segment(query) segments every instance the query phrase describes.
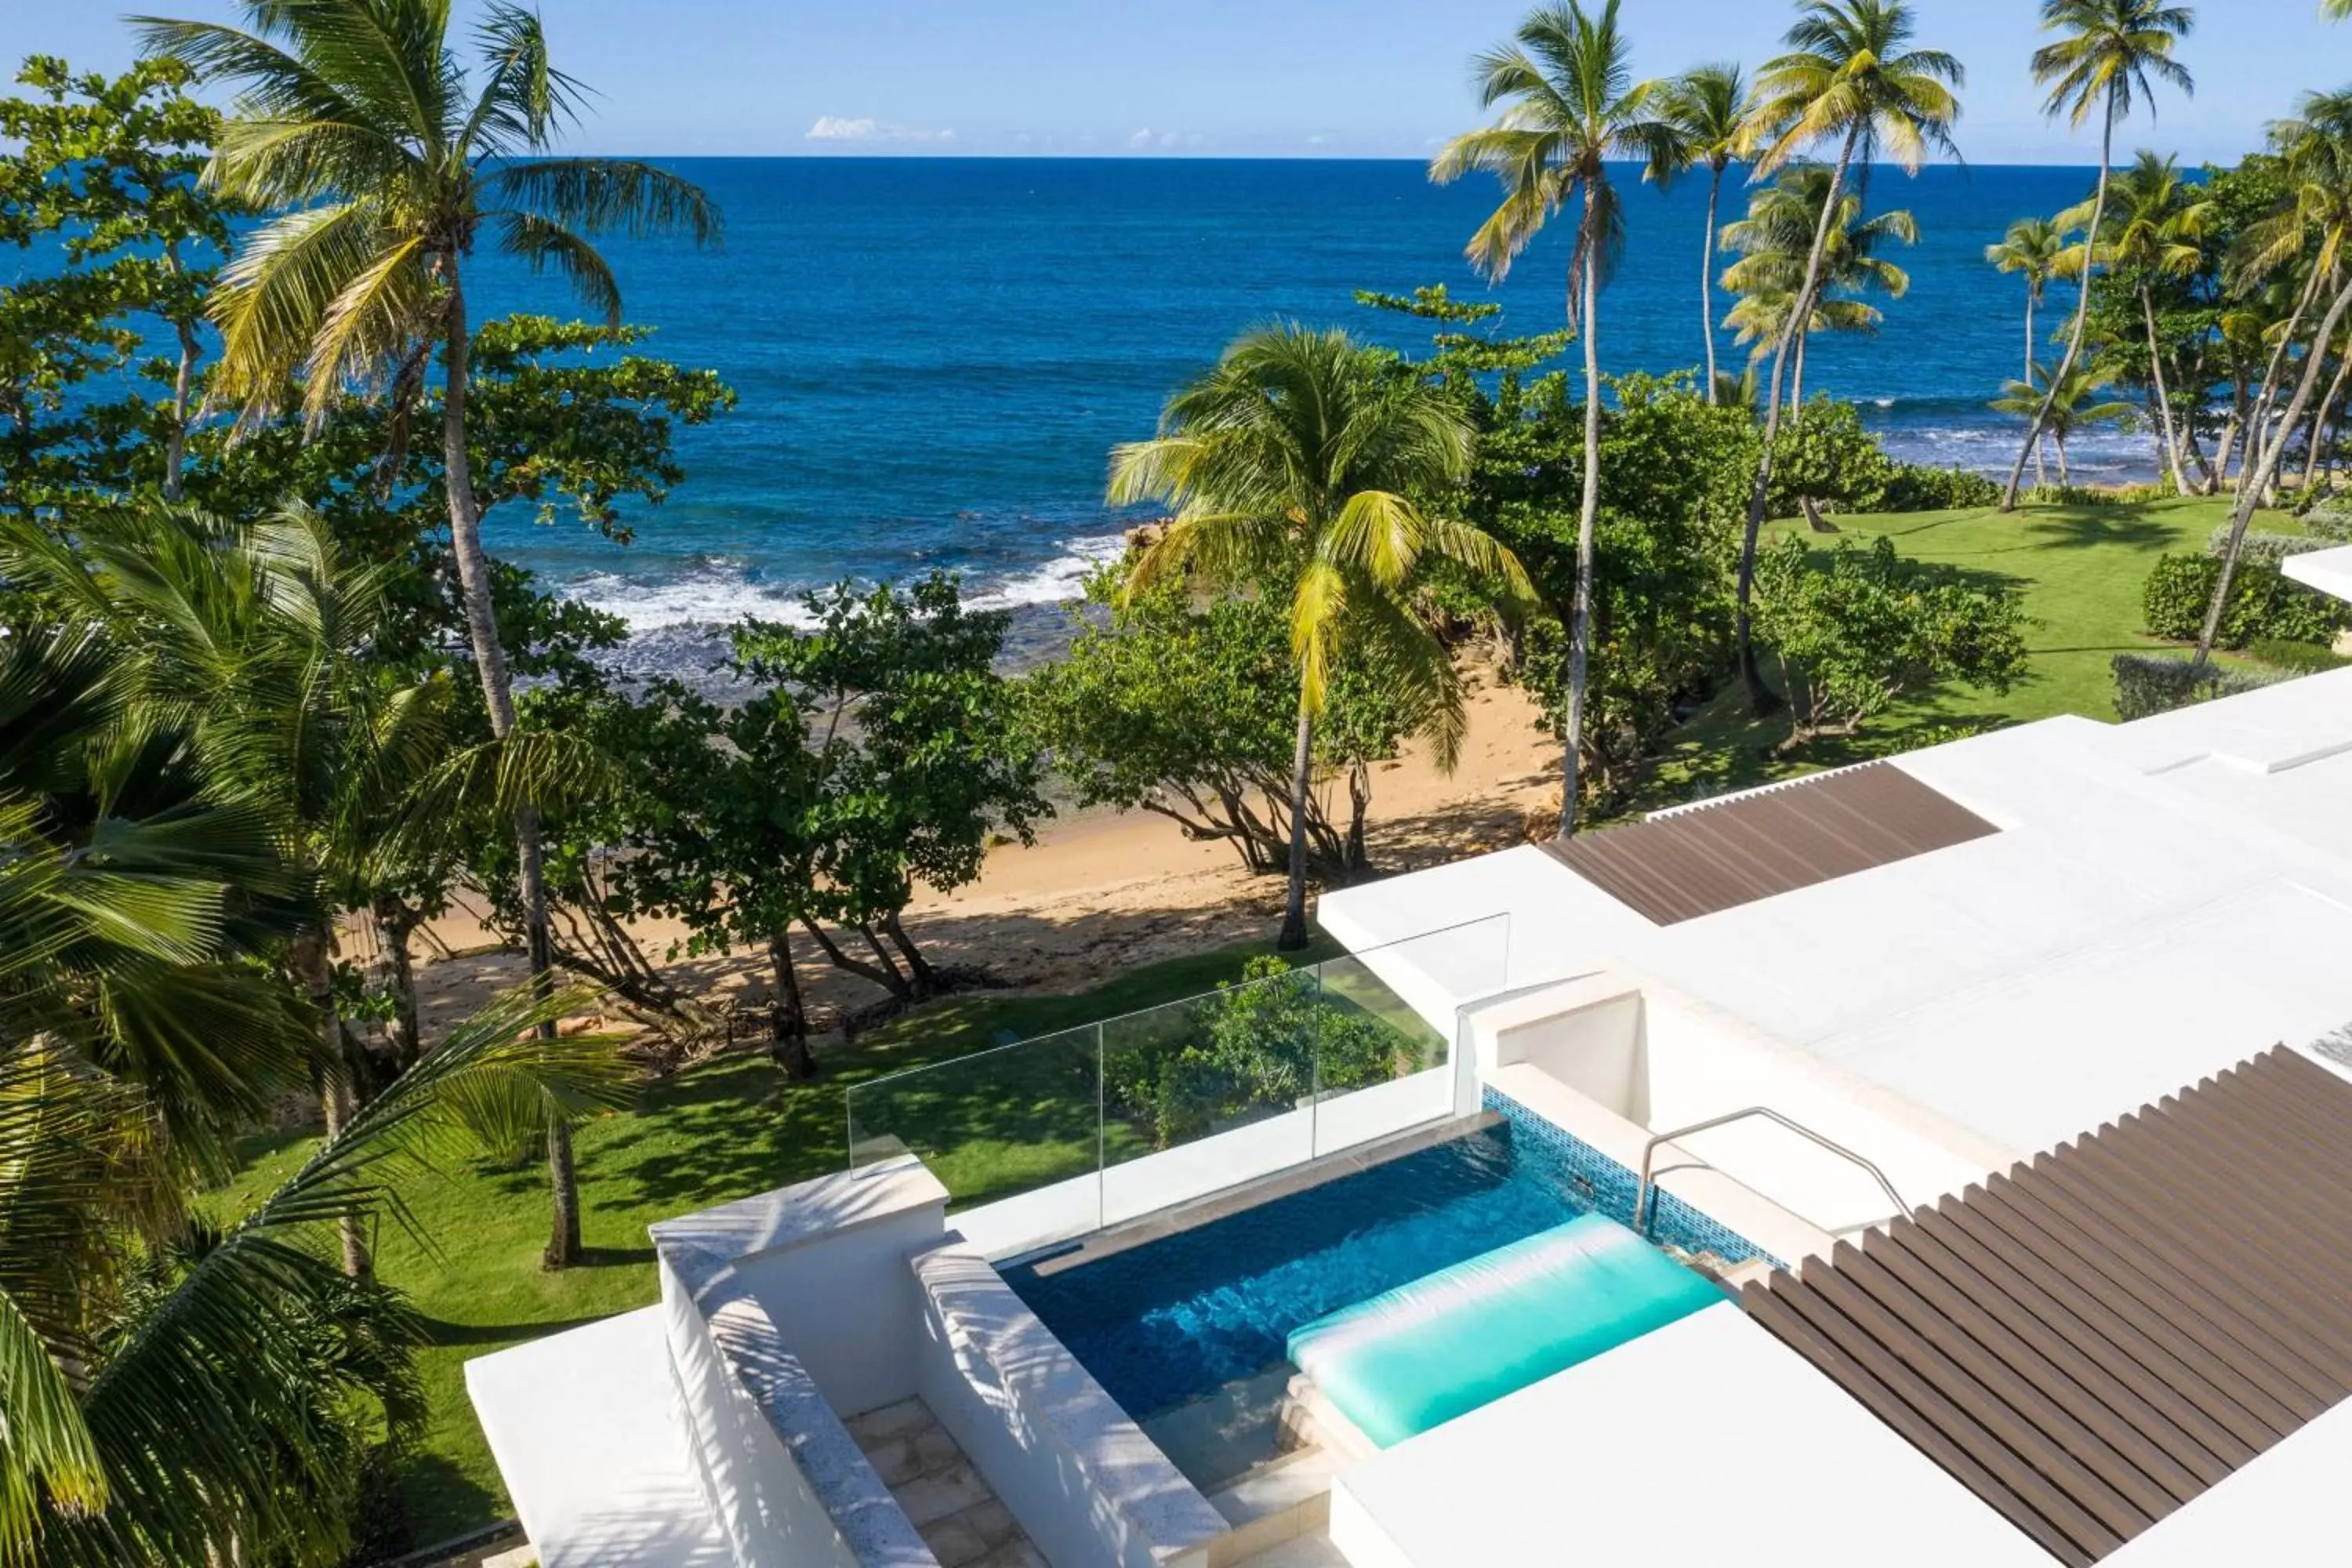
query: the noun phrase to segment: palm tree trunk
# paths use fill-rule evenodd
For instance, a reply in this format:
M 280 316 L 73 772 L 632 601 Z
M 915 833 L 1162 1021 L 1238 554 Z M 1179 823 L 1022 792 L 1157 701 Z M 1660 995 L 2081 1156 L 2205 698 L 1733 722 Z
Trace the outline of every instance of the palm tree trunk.
M 322 930 L 304 931 L 290 942 L 288 955 L 301 979 L 312 1008 L 319 1038 L 314 1080 L 318 1090 L 325 1140 L 331 1143 L 341 1135 L 351 1115 L 350 1077 L 341 1017 L 335 1002 L 329 933 Z M 351 1279 L 365 1280 L 373 1268 L 361 1218 L 346 1214 L 338 1226 L 343 1273 Z
M 2035 325 L 2036 303 L 2036 286 L 2029 281 L 2024 314 L 2025 354 L 2023 377 L 2029 388 L 2034 377 L 2035 367 L 2034 355 L 2036 346 Z
M 1586 381 L 1582 490 L 1578 539 L 1578 566 L 1571 609 L 1569 710 L 1563 744 L 1564 791 L 1559 830 L 1561 839 L 1572 838 L 1577 829 L 1580 791 L 1580 761 L 1588 691 L 1591 635 L 1596 553 L 1595 542 L 1600 489 L 1601 387 L 1598 345 L 1598 237 L 1591 233 L 1597 199 L 1590 179 L 1585 183 L 1585 233 L 1582 238 L 1581 311 Z
M 515 731 L 517 722 L 509 672 L 495 617 L 490 566 L 480 535 L 480 509 L 472 483 L 466 423 L 469 376 L 469 342 L 466 304 L 458 266 L 453 257 L 446 268 L 449 300 L 444 348 L 446 385 L 443 429 L 446 500 L 469 638 L 494 736 L 504 742 Z M 553 968 L 543 852 L 536 810 L 527 805 L 515 812 L 519 879 L 524 910 L 528 963 L 535 985 L 550 984 Z M 567 1268 L 579 1261 L 582 1250 L 578 1196 L 568 1129 L 555 1117 L 549 1125 L 548 1161 L 552 1188 L 553 1224 L 542 1261 L 549 1269 Z M 552 1037 L 552 1024 L 541 1027 Z
M 2156 395 L 2163 448 L 2175 488 L 2175 493 L 2184 497 L 2191 493 L 2181 463 L 2180 446 L 2161 359 L 2161 346 L 2149 289 L 2139 289 L 2151 360 L 2150 370 Z
M 387 1027 L 395 1073 L 407 1071 L 421 1057 L 421 1008 L 416 987 L 412 942 L 418 917 L 402 899 L 386 893 L 374 900 L 374 914 L 383 956 L 384 984 L 394 999 L 394 1015 Z
M 2322 280 L 2320 273 L 2314 269 L 2277 343 L 2273 348 L 2252 413 L 2244 422 L 2244 454 L 2241 467 L 2241 483 L 2259 466 L 2278 391 L 2284 382 L 2285 364 L 2299 339 L 2301 323 L 2316 298 Z M 2223 475 L 2226 479 L 2228 466 L 2224 463 Z
M 2352 351 L 2339 356 L 2337 371 L 2327 394 L 2322 400 L 2313 418 L 2308 439 L 2308 454 L 2303 483 L 2304 493 L 2308 494 L 2316 484 L 2326 447 L 2326 428 L 2333 410 L 2337 406 L 2346 387 L 2347 374 L 2352 374 Z
M 201 354 L 201 344 L 192 322 L 177 318 L 173 322 L 180 353 L 175 370 L 171 426 L 166 437 L 162 497 L 168 502 L 176 503 L 183 500 L 184 468 L 195 369 Z M 176 279 L 184 270 L 176 240 L 165 246 L 162 261 L 167 273 Z
M 2085 340 L 2099 236 L 2104 226 L 2113 162 L 2113 143 L 2118 107 L 2116 93 L 2111 87 L 2103 127 L 2102 159 L 2090 227 L 2086 230 L 2085 247 L 2077 307 L 2066 353 L 2051 379 L 2042 405 L 2037 413 L 2007 484 L 2000 510 L 2005 513 L 2014 511 L 2028 458 L 2050 420 L 2059 387 L 2066 384 L 2080 359 Z
M 2284 436 L 2266 445 L 2259 468 L 2247 473 L 2240 485 L 2233 512 L 2231 535 L 2219 578 L 2192 664 L 2199 668 L 2210 661 L 2233 584 L 2244 538 L 2259 499 L 2275 479 L 2286 442 Z M 2333 342 L 2347 311 L 2352 310 L 2352 285 L 2336 295 L 2315 339 L 2282 429 L 2290 430 L 2299 424 L 2312 399 L 2326 359 L 2324 345 Z
M 1284 920 L 1277 943 L 1279 952 L 1298 952 L 1310 945 L 1306 913 L 1307 819 L 1313 756 L 1313 714 L 1302 688 L 1297 717 L 1290 803 L 1290 831 L 1287 888 Z
M 1791 353 L 1790 405 L 1801 421 L 1803 415 L 1805 374 L 1809 343 L 1809 332 L 1803 325 L 1799 325 Z
M 2062 487 L 2071 486 L 2071 472 L 2064 434 L 2059 433 L 2054 436 L 2060 471 L 2060 479 Z
M 1717 374 L 1717 349 L 1712 300 L 1714 262 L 1718 227 L 1719 195 L 1725 170 L 1724 163 L 1717 161 L 1711 164 L 1712 174 L 1704 240 L 1701 281 L 1702 321 L 1706 354 L 1706 393 L 1708 406 L 1718 405 Z
M 1861 123 L 1851 127 L 1834 168 L 1809 259 L 1806 279 L 1774 355 L 1759 468 L 1746 520 L 1737 592 L 1736 640 L 1739 668 L 1748 694 L 1751 712 L 1760 718 L 1777 710 L 1781 701 L 1765 681 L 1753 647 L 1752 600 L 1760 531 L 1768 504 L 1776 447 L 1782 420 L 1782 378 L 1792 336 L 1800 323 L 1810 319 L 1821 287 L 1826 250 L 1843 186 L 1860 142 Z

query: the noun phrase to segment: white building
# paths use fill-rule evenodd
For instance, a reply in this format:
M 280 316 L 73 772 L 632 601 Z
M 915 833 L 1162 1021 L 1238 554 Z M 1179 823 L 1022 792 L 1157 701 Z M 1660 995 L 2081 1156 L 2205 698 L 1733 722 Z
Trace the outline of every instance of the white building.
M 1454 1048 L 1426 1070 L 950 1218 L 946 1189 L 907 1157 L 656 1227 L 663 1305 L 471 1363 L 468 1385 L 526 1528 L 546 1564 L 1223 1564 L 1792 1563 L 2019 1568 L 2111 1558 L 2123 1567 L 2333 1559 L 2345 1550 L 2334 1482 L 2352 1465 L 2352 1142 L 2329 1137 L 2352 1076 L 2352 669 L 2118 727 L 2061 718 L 1906 756 L 1864 779 L 1806 781 L 1778 804 L 1715 803 L 1631 830 L 1583 869 L 1527 847 L 1326 897 L 1322 923 Z M 1513 1131 L 1572 1148 L 1602 1209 L 1659 1172 L 1642 1205 L 1780 1262 L 1729 1269 L 1742 1302 L 1696 1311 L 1379 1449 L 1305 1382 L 1293 1388 L 1305 1448 L 1209 1497 L 1172 1461 L 1173 1428 L 1132 1421 L 996 1268 L 1048 1244 L 1132 1247 L 1429 1142 L 1500 1108 Z M 1929 824 L 1903 843 L 1837 842 L 1849 825 L 1920 807 Z M 2351 549 L 2294 560 L 2304 580 L 2352 598 Z

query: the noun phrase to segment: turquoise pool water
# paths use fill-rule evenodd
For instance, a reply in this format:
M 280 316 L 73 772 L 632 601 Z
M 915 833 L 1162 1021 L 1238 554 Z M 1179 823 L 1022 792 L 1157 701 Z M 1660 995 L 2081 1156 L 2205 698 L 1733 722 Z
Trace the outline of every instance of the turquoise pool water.
M 1390 1447 L 1702 1310 L 1727 1304 L 1722 1289 L 1610 1217 L 1592 1213 L 1330 1315 L 1297 1331 L 1288 1339 L 1289 1358 L 1311 1376 L 1318 1391 L 1378 1446 Z
M 1042 1273 L 1034 1264 L 1004 1268 L 1005 1279 L 1131 1415 L 1142 1422 L 1243 1381 L 1288 1366 L 1288 1337 L 1310 1322 L 1599 1210 L 1615 1213 L 1616 1183 L 1596 1181 L 1576 1163 L 1574 1146 L 1507 1122 L 1083 1266 Z

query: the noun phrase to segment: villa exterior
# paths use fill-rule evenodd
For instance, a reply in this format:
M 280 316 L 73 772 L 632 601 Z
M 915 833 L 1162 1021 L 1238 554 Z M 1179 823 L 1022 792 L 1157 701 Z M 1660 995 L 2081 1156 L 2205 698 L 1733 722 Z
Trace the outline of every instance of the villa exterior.
M 1674 814 L 1557 852 L 1529 846 L 1327 896 L 1320 921 L 1356 956 L 1323 986 L 1360 1006 L 1368 978 L 1441 1045 L 1388 1081 L 1311 1091 L 1178 1146 L 1119 1156 L 1013 1198 L 955 1213 L 918 1139 L 869 1141 L 843 1174 L 656 1226 L 662 1305 L 472 1363 L 468 1386 L 543 1564 L 1107 1565 L 1799 1564 L 1979 1568 L 2330 1561 L 2345 1550 L 2338 1496 L 2352 1448 L 2352 671 L 2339 671 L 2119 727 L 2061 718 Z M 1211 1352 L 1121 1301 L 1293 1236 L 1289 1353 L 1172 1409 L 1128 1409 L 1107 1387 L 1177 1386 L 1120 1342 Z M 1397 1275 L 1347 1204 L 1417 1203 L 1447 1182 L 1444 1266 Z M 2291 560 L 2305 582 L 2352 598 L 2352 549 Z M 1623 1265 L 1714 1285 L 1668 1306 L 1625 1285 Z M 1325 1258 L 1391 1274 L 1349 1295 Z M 1244 1428 L 1280 1446 L 1218 1463 Z

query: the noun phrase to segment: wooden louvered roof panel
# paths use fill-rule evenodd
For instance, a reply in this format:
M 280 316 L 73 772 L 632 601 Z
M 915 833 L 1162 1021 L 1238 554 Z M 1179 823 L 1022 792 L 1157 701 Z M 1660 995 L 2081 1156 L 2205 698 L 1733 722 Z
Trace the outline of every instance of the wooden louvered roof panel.
M 1550 845 L 1548 851 L 1574 871 L 1659 925 L 1678 923 L 1992 835 L 1999 829 L 1893 764 L 1874 763 Z
M 2352 1394 L 2352 1086 L 2303 1056 L 2280 1048 L 1864 1238 L 1744 1290 L 1748 1312 L 2064 1563 L 2094 1563 Z

